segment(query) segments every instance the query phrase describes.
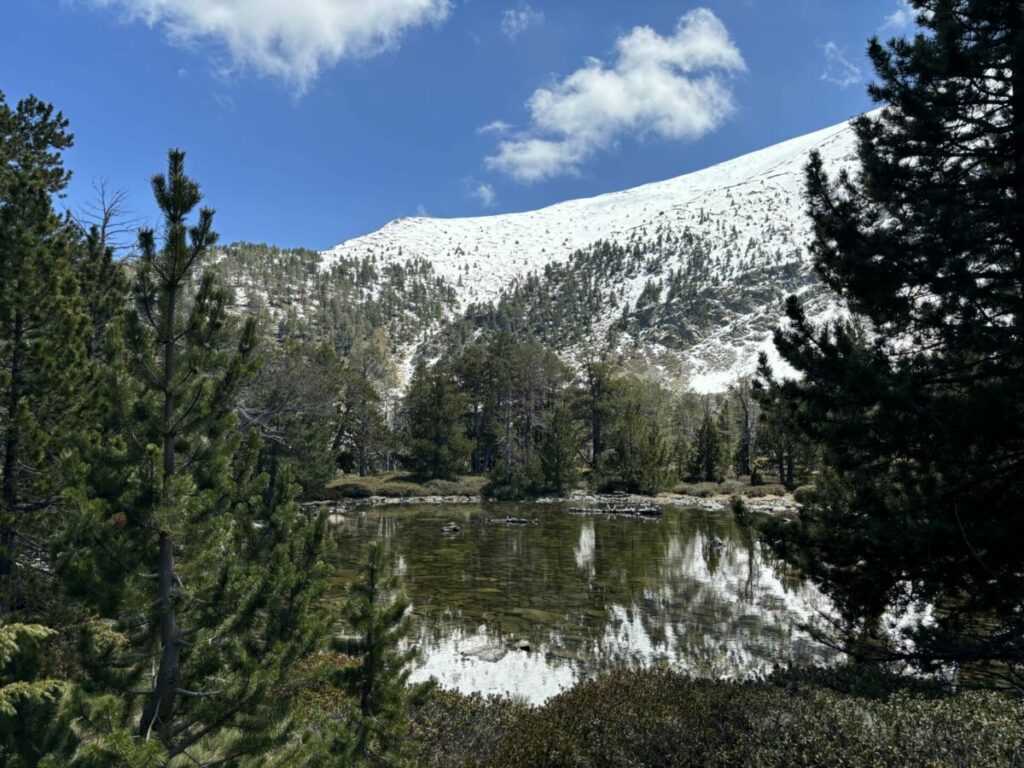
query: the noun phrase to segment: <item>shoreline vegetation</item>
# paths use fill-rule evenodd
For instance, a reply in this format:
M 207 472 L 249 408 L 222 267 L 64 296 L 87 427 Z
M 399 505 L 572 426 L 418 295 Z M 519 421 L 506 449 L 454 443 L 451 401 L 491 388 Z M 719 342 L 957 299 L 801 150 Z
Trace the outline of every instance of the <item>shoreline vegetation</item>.
M 716 483 L 681 483 L 656 494 L 628 493 L 600 493 L 577 488 L 561 495 L 539 494 L 531 498 L 512 500 L 489 497 L 486 492 L 487 477 L 462 476 L 452 480 L 422 480 L 406 473 L 394 472 L 366 477 L 341 477 L 326 486 L 323 492 L 305 502 L 306 507 L 406 506 L 452 504 L 516 503 L 557 504 L 579 503 L 593 506 L 596 512 L 604 506 L 627 503 L 686 506 L 713 511 L 728 510 L 733 498 L 739 498 L 748 510 L 754 512 L 794 513 L 800 508 L 800 500 L 813 491 L 813 486 L 802 486 L 792 493 L 779 484 L 752 485 L 748 482 L 733 480 Z

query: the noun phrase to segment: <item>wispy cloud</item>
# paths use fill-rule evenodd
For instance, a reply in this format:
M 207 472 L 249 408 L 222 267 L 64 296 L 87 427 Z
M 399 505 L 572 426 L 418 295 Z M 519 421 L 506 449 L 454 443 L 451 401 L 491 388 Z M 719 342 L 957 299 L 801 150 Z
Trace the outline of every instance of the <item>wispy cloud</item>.
M 907 0 L 897 0 L 897 9 L 887 16 L 882 26 L 882 30 L 899 31 L 907 29 L 915 22 L 916 12 Z
M 504 134 L 509 132 L 513 126 L 501 120 L 496 120 L 478 128 L 476 132 L 480 135 L 493 134 Z
M 506 36 L 513 40 L 532 27 L 541 25 L 545 18 L 543 13 L 534 9 L 530 6 L 525 4 L 513 9 L 507 9 L 502 13 L 501 29 Z
M 821 76 L 822 80 L 836 85 L 842 88 L 846 88 L 856 84 L 862 82 L 862 74 L 860 68 L 847 59 L 844 51 L 834 42 L 830 41 L 824 45 L 822 49 L 826 59 L 826 68 Z
M 485 166 L 527 183 L 578 172 L 583 164 L 597 153 L 610 147 L 622 136 L 651 134 L 670 139 L 697 139 L 718 127 L 735 110 L 729 75 L 746 70 L 745 62 L 723 23 L 708 9 L 700 8 L 683 15 L 672 35 L 663 36 L 646 26 L 636 28 L 616 41 L 616 59 L 610 66 L 595 58 L 588 59 L 584 67 L 550 86 L 536 90 L 527 103 L 532 122 L 526 133 L 501 141 L 496 154 L 485 159 Z
M 331 66 L 346 58 L 370 57 L 397 46 L 403 34 L 411 28 L 445 20 L 450 10 L 451 0 L 290 0 L 283 2 L 272 0 L 82 0 L 94 6 L 120 9 L 130 18 L 163 29 L 172 43 L 216 42 L 227 52 L 230 69 L 250 69 L 261 74 L 282 79 L 302 93 L 315 80 L 322 68 Z
M 491 184 L 480 182 L 471 179 L 466 181 L 470 189 L 470 196 L 477 200 L 485 208 L 492 208 L 496 202 L 496 192 Z

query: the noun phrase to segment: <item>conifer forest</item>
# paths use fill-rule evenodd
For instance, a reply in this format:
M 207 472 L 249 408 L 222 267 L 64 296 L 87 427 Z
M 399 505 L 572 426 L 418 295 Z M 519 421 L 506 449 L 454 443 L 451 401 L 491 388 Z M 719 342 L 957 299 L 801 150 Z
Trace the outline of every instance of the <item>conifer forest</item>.
M 912 0 L 898 4 L 907 28 L 869 39 L 864 76 L 872 108 L 840 127 L 657 185 L 526 213 L 450 220 L 413 216 L 327 251 L 221 240 L 217 232 L 230 202 L 209 192 L 186 145 L 145 159 L 151 172 L 126 192 L 101 181 L 87 204 L 68 204 L 83 136 L 43 82 L 30 94 L 0 93 L 0 765 L 10 768 L 178 768 L 322 766 L 555 767 L 1024 766 L 1024 4 L 1016 0 Z M 545 15 L 523 4 L 503 17 L 511 40 Z M 569 85 L 555 82 L 530 108 L 565 97 Z M 690 203 L 670 185 L 704 185 Z M 711 24 L 702 8 L 679 22 Z M 128 203 L 145 197 L 145 221 Z

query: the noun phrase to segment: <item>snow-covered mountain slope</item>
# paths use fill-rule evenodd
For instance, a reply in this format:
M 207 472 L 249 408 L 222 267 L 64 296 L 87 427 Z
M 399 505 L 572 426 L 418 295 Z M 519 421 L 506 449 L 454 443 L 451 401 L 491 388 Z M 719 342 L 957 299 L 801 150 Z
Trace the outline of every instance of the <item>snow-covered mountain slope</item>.
M 813 277 L 805 250 L 811 232 L 803 198 L 804 171 L 810 151 L 817 150 L 833 172 L 855 161 L 855 134 L 844 123 L 690 174 L 624 191 L 559 204 L 533 212 L 460 219 L 406 218 L 394 221 L 375 233 L 347 241 L 322 254 L 321 268 L 327 270 L 340 261 L 370 258 L 378 264 L 405 263 L 410 257 L 430 262 L 436 275 L 454 288 L 457 306 L 479 316 L 479 306 L 533 300 L 534 309 L 545 293 L 572 292 L 580 271 L 597 270 L 586 282 L 593 294 L 584 323 L 589 347 L 610 336 L 613 344 L 699 389 L 718 389 L 750 370 L 781 315 L 781 301 L 788 292 L 806 293 L 815 312 L 831 312 L 832 304 Z M 601 241 L 620 246 L 628 251 L 625 258 L 597 257 L 594 246 Z M 580 338 L 560 344 L 570 357 L 579 352 Z M 525 276 L 533 274 L 535 284 L 524 299 Z M 547 306 L 546 323 L 560 322 Z

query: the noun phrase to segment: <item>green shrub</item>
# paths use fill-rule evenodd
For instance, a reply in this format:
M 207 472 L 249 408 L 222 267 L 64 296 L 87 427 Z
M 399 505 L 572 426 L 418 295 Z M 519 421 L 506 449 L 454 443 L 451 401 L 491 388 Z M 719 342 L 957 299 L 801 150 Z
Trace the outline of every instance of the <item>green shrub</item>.
M 324 496 L 326 500 L 357 499 L 368 498 L 374 495 L 372 491 L 367 485 L 356 482 L 347 482 L 329 486 L 325 490 Z
M 801 505 L 806 505 L 812 502 L 816 497 L 817 493 L 814 485 L 803 485 L 795 489 L 793 493 L 794 500 Z
M 787 490 L 785 486 L 777 483 L 765 484 L 754 486 L 746 486 L 739 494 L 747 498 L 759 498 L 769 496 L 783 496 L 787 494 Z
M 680 483 L 673 488 L 673 493 L 701 498 L 707 498 L 719 494 L 719 485 L 715 483 L 704 482 L 702 483 Z
M 424 489 L 427 495 L 448 496 L 481 496 L 482 489 L 487 480 L 483 477 L 466 476 L 454 481 L 444 480 L 431 480 L 424 484 Z

